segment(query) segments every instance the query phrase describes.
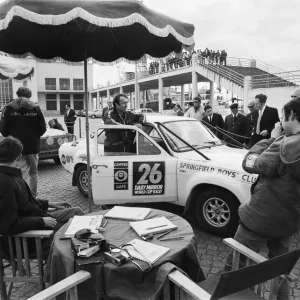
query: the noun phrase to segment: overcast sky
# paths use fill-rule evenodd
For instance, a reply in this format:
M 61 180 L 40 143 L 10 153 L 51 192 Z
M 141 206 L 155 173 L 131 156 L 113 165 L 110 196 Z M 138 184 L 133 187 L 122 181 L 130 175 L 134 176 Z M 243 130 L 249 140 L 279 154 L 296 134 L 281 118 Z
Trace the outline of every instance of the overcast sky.
M 299 40 L 300 30 L 300 20 L 299 16 L 300 8 L 300 0 L 144 0 L 144 4 L 149 7 L 160 12 L 182 21 L 194 24 L 195 28 L 195 35 L 196 49 L 203 49 L 207 47 L 210 49 L 226 49 L 229 57 L 252 58 L 263 61 L 283 70 L 300 70 L 300 44 Z M 117 78 L 118 74 L 116 66 L 99 70 L 94 74 L 98 77 L 98 72 L 102 79 L 104 73 L 106 78 Z

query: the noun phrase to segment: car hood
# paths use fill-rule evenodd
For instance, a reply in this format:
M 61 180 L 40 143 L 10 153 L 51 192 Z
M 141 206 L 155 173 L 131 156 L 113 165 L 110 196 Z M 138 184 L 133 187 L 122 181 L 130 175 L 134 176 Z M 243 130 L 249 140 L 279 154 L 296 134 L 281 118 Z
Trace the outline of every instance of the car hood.
M 248 150 L 243 149 L 231 148 L 227 146 L 218 146 L 209 148 L 201 149 L 197 149 L 202 153 L 208 157 L 211 161 L 211 164 L 226 167 L 230 169 L 234 169 L 236 170 L 245 172 L 242 167 L 242 162 L 248 151 Z M 189 151 L 181 153 L 176 153 L 176 155 L 180 160 L 199 161 L 203 162 L 204 158 L 195 151 Z

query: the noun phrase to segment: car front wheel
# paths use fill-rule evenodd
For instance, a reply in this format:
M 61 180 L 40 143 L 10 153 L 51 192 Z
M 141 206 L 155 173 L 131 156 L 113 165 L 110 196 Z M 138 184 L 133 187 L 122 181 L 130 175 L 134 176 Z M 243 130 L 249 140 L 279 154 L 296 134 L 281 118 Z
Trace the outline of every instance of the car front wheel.
M 61 163 L 59 157 L 56 157 L 53 159 L 55 163 L 56 164 L 60 165 Z
M 209 188 L 201 192 L 196 198 L 196 218 L 200 227 L 201 227 L 216 235 L 224 237 L 233 236 L 236 231 L 238 224 L 239 219 L 238 212 L 239 203 L 237 199 L 234 195 L 229 192 L 225 190 L 220 188 L 215 187 L 213 188 Z
M 92 115 L 91 118 L 94 119 L 95 119 L 95 115 Z
M 83 196 L 87 198 L 88 196 L 88 192 L 89 180 L 88 176 L 87 167 L 86 165 L 82 165 L 77 168 L 75 178 L 76 176 L 76 180 L 77 186 L 80 192 Z

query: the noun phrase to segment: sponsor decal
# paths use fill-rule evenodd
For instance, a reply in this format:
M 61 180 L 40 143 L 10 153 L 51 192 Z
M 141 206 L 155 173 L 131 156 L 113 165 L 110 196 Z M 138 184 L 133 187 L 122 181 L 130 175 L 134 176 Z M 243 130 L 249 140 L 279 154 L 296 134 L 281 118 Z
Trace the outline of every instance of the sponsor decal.
M 122 161 L 118 162 L 114 162 L 114 190 L 128 190 L 128 162 L 126 161 Z
M 66 156 L 64 154 L 61 156 L 61 160 L 62 164 L 66 164 Z
M 165 180 L 165 162 L 133 162 L 133 196 L 150 195 L 155 196 L 164 194 Z
M 256 175 L 252 175 L 247 173 L 237 171 L 224 168 L 220 168 L 213 166 L 206 166 L 198 164 L 188 163 L 184 162 L 180 162 L 179 167 L 179 169 L 183 169 L 202 172 L 208 173 L 212 173 L 223 176 L 235 179 L 242 182 L 250 184 L 254 183 L 256 181 L 257 177 Z
M 251 154 L 247 156 L 246 163 L 246 167 L 253 168 L 254 165 L 256 160 L 258 157 L 258 155 L 255 155 Z

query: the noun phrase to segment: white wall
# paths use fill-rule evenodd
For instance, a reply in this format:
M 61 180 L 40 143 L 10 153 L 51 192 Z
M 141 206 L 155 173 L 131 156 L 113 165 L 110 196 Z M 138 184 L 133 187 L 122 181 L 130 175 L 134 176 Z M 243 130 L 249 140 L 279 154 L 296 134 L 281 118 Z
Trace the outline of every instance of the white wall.
M 274 87 L 276 88 L 255 89 L 249 91 L 249 97 L 248 102 L 255 99 L 256 94 L 264 94 L 268 97 L 267 100 L 267 105 L 278 109 L 279 115 L 281 114 L 281 111 L 285 103 L 286 103 L 291 100 L 291 96 L 292 92 L 297 88 L 295 87 Z M 247 112 L 245 113 L 248 113 L 248 111 L 246 108 Z

